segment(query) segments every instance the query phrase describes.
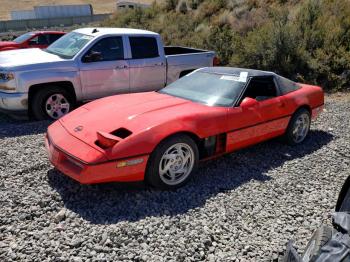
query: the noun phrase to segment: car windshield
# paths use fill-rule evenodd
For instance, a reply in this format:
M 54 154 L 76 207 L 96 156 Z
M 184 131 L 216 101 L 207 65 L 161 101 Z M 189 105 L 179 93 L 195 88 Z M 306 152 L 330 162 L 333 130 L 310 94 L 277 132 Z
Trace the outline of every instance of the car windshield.
M 26 41 L 32 37 L 33 36 L 35 35 L 32 33 L 27 33 L 25 34 L 24 34 L 14 39 L 13 41 L 19 44 L 20 44 Z
M 239 76 L 233 75 L 220 74 L 198 71 L 183 77 L 164 88 L 159 91 L 161 93 L 166 94 L 211 106 L 221 106 L 225 107 L 232 106 L 238 98 L 246 83 L 247 79 L 247 72 L 241 72 Z
M 72 32 L 65 35 L 56 41 L 47 48 L 46 51 L 53 54 L 69 59 L 74 57 L 90 40 L 94 38 L 93 36 L 85 35 L 80 33 L 74 32 Z

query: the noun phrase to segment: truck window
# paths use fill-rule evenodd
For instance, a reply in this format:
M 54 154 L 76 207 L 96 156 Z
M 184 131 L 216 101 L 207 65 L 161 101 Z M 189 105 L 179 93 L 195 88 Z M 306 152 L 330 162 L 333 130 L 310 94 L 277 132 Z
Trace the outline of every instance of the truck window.
M 110 61 L 123 60 L 124 58 L 124 54 L 122 37 L 108 37 L 99 41 L 88 51 L 86 55 L 89 55 L 93 53 L 99 53 L 101 58 L 99 61 Z
M 133 59 L 139 59 L 152 58 L 159 57 L 158 47 L 156 38 L 152 37 L 129 37 L 130 44 L 131 48 L 132 56 Z

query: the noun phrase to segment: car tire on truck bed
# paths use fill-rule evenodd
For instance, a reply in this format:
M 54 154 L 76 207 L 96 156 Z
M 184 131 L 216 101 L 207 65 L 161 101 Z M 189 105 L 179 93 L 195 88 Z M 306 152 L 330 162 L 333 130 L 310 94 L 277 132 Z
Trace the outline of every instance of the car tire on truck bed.
M 56 120 L 68 113 L 73 109 L 74 105 L 74 99 L 72 95 L 66 90 L 60 87 L 50 86 L 51 87 L 46 87 L 36 92 L 33 97 L 31 103 L 31 112 L 33 116 L 36 120 L 48 120 L 46 119 Z

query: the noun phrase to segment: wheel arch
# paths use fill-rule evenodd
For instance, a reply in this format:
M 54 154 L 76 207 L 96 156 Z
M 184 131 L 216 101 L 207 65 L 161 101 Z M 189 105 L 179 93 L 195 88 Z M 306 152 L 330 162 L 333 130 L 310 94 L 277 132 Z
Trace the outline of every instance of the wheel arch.
M 28 105 L 29 115 L 31 115 L 32 114 L 31 109 L 31 104 L 32 100 L 36 93 L 43 89 L 44 88 L 49 88 L 49 86 L 62 88 L 71 94 L 75 102 L 77 99 L 76 93 L 72 82 L 68 81 L 60 81 L 58 82 L 52 82 L 37 84 L 33 85 L 29 87 L 28 98 Z
M 169 134 L 160 140 L 153 151 L 162 143 L 167 140 L 175 136 L 181 135 L 185 135 L 189 137 L 194 141 L 198 148 L 198 150 L 200 145 L 201 139 L 198 135 L 193 132 L 187 131 L 179 131 L 171 134 Z
M 306 109 L 310 114 L 311 115 L 312 114 L 312 110 L 310 106 L 311 105 L 306 104 L 302 104 L 304 105 L 301 105 L 296 109 L 294 113 L 295 113 L 301 110 L 302 109 Z

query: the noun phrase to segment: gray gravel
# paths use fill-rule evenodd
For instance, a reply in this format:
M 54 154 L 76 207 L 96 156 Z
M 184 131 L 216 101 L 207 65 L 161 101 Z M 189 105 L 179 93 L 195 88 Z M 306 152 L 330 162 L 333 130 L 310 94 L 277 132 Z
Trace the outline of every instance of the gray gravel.
M 173 192 L 163 192 L 145 188 L 141 183 L 82 186 L 53 169 L 47 158 L 43 140 L 48 122 L 17 122 L 0 114 L 0 261 L 43 261 L 47 260 L 66 261 L 276 261 L 283 252 L 288 240 L 293 238 L 300 249 L 305 246 L 314 229 L 321 223 L 330 223 L 330 213 L 334 208 L 338 192 L 344 180 L 350 173 L 350 95 L 333 95 L 327 97 L 327 110 L 313 126 L 308 140 L 301 146 L 289 147 L 277 141 L 270 141 L 226 156 L 220 159 L 203 164 L 191 182 L 185 187 Z

